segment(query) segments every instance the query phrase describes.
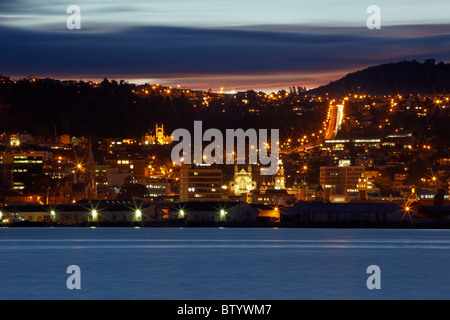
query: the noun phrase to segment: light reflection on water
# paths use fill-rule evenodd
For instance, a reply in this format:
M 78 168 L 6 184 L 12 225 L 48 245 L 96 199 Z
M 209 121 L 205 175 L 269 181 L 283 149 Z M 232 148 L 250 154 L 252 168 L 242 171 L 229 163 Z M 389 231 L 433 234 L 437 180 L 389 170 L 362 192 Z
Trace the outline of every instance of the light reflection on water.
M 235 300 L 244 299 L 275 300 L 320 299 L 447 299 L 450 295 L 450 279 L 447 275 L 450 265 L 450 230 L 385 230 L 363 229 L 307 229 L 149 228 L 51 228 L 0 228 L 0 299 L 160 299 L 203 300 L 214 299 Z M 66 268 L 70 265 L 79 265 L 82 271 L 82 291 L 71 291 L 66 288 Z M 377 291 L 367 290 L 367 267 L 374 264 L 380 266 L 382 273 L 382 289 Z

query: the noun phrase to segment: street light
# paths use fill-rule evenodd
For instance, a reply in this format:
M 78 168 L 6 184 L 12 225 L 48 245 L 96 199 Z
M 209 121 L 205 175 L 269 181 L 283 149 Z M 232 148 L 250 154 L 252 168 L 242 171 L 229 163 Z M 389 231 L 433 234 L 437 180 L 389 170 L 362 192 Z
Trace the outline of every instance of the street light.
M 136 213 L 136 218 L 139 222 L 141 220 L 142 214 L 141 210 L 137 209 L 139 210 L 136 210 L 135 215 Z
M 92 211 L 92 216 L 94 221 L 98 220 L 97 219 L 98 213 L 95 209 L 93 210 Z

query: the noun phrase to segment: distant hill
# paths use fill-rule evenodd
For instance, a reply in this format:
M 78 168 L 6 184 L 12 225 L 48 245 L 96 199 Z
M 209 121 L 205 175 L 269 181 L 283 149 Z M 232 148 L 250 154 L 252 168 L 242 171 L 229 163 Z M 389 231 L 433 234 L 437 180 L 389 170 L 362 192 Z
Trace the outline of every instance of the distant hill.
M 309 91 L 312 94 L 323 94 L 327 93 L 334 96 L 343 96 L 343 95 L 360 93 L 376 95 L 397 94 L 422 94 L 445 93 L 450 93 L 450 64 L 442 62 L 438 63 L 433 59 L 427 59 L 422 63 L 415 61 L 405 61 L 375 66 L 348 74 L 339 80 Z

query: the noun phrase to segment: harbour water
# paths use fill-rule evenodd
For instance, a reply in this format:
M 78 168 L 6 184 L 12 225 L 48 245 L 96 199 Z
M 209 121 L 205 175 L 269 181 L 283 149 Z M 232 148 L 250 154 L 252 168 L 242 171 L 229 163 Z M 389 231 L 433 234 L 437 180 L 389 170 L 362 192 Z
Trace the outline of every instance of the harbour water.
M 179 228 L 4 228 L 0 232 L 0 299 L 109 299 L 180 300 L 277 300 L 334 299 L 450 299 L 450 230 L 335 229 Z M 66 283 L 69 276 L 67 266 L 79 265 L 81 290 L 68 290 Z M 372 265 L 379 265 L 381 289 L 369 290 L 366 284 L 368 277 L 367 268 Z

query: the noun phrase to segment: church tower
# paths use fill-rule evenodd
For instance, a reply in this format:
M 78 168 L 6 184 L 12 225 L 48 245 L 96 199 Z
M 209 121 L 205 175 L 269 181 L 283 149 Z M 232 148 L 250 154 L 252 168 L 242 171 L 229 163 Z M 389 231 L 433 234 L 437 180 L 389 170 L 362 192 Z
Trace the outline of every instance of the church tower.
M 274 178 L 274 189 L 276 189 L 280 190 L 285 189 L 285 178 L 284 169 L 283 165 L 282 160 L 279 160 L 278 165 L 279 165 L 279 169 L 277 173 Z
M 86 166 L 85 175 L 85 198 L 91 200 L 95 200 L 97 197 L 97 189 L 95 173 L 95 165 L 92 148 L 92 139 L 90 135 L 88 143 L 88 161 Z
M 359 179 L 357 186 L 358 192 L 358 200 L 368 200 L 368 186 L 369 182 L 364 173 L 363 173 Z
M 158 126 L 158 124 L 156 124 L 156 128 L 155 133 L 157 143 L 159 143 L 161 145 L 165 144 L 164 130 L 164 126 L 162 123 L 161 126 Z

